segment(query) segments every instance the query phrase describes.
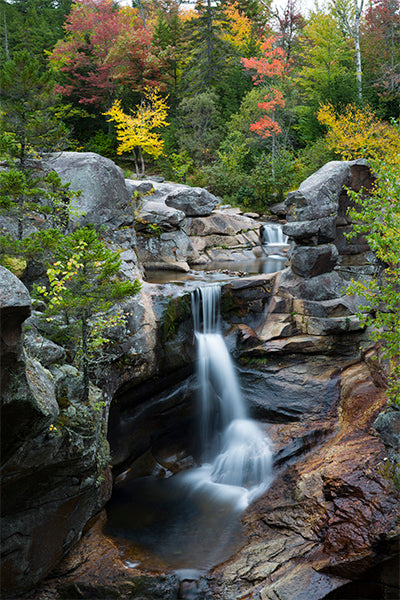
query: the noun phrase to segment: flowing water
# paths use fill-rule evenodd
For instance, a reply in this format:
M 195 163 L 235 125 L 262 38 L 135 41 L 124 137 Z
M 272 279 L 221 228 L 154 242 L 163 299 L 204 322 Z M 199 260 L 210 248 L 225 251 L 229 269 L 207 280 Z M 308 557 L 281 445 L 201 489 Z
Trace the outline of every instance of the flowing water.
M 201 445 L 203 453 L 203 466 L 187 474 L 199 486 L 214 487 L 213 493 L 222 497 L 228 493 L 237 498 L 237 508 L 244 508 L 256 497 L 266 490 L 272 480 L 272 451 L 270 442 L 257 423 L 249 419 L 233 364 L 219 327 L 219 310 L 220 288 L 217 284 L 196 289 L 192 294 L 192 307 L 198 358 L 198 377 L 201 406 Z
M 144 567 L 171 568 L 183 577 L 189 572 L 203 573 L 231 555 L 237 548 L 241 538 L 240 516 L 245 508 L 268 488 L 272 480 L 272 448 L 269 440 L 257 423 L 249 418 L 233 364 L 220 329 L 219 305 L 220 301 L 220 286 L 215 284 L 196 289 L 192 294 L 192 307 L 195 339 L 197 348 L 197 372 L 200 421 L 198 429 L 200 448 L 200 466 L 189 469 L 167 479 L 148 477 L 128 480 L 116 489 L 107 510 L 108 518 L 106 533 L 117 537 L 128 565 L 142 562 Z

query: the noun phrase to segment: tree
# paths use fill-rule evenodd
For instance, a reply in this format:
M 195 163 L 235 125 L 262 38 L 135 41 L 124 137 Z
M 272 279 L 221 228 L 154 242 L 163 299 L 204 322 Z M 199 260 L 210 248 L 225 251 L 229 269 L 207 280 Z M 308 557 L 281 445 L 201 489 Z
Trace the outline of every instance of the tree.
M 353 282 L 347 293 L 361 295 L 367 302 L 359 316 L 364 325 L 372 326 L 372 339 L 379 343 L 383 357 L 389 359 L 390 369 L 388 396 L 390 401 L 400 406 L 400 210 L 400 154 L 395 152 L 383 160 L 373 161 L 370 166 L 379 177 L 371 193 L 366 196 L 362 189 L 359 193 L 351 193 L 351 197 L 357 206 L 349 212 L 355 222 L 351 236 L 363 233 L 371 248 L 384 265 L 383 274 L 369 281 Z
M 186 94 L 194 95 L 208 91 L 216 91 L 226 79 L 229 69 L 230 58 L 236 53 L 226 38 L 226 32 L 229 26 L 228 20 L 225 14 L 220 0 L 216 2 L 209 0 L 202 1 L 198 0 L 195 6 L 195 15 L 185 24 L 187 39 L 187 48 L 188 56 L 182 77 L 184 83 Z
M 253 76 L 253 81 L 255 85 L 261 85 L 266 92 L 264 98 L 264 102 L 258 104 L 259 108 L 272 113 L 272 117 L 268 114 L 264 115 L 256 122 L 250 125 L 250 129 L 264 138 L 272 137 L 272 150 L 271 154 L 272 170 L 272 175 L 274 179 L 274 166 L 276 150 L 276 135 L 282 132 L 280 125 L 275 119 L 275 112 L 277 108 L 284 108 L 285 104 L 282 92 L 274 86 L 287 75 L 289 66 L 286 57 L 286 52 L 280 47 L 275 45 L 277 39 L 273 37 L 267 40 L 263 46 L 263 56 L 260 58 L 253 57 L 249 59 L 244 58 L 240 59 L 243 65 L 246 69 L 256 70 Z
M 62 74 L 64 80 L 58 89 L 62 95 L 73 99 L 79 104 L 108 110 L 111 106 L 118 86 L 123 85 L 140 92 L 146 84 L 153 85 L 160 82 L 160 67 L 162 62 L 157 51 L 152 45 L 152 33 L 144 28 L 142 21 L 135 10 L 126 8 L 120 10 L 117 5 L 109 0 L 76 0 L 64 26 L 66 37 L 58 42 L 50 57 L 51 62 Z
M 25 163 L 28 152 L 34 147 L 37 151 L 46 151 L 53 150 L 62 145 L 66 138 L 66 130 L 63 124 L 57 117 L 54 111 L 54 107 L 56 102 L 55 83 L 49 71 L 42 72 L 38 62 L 26 49 L 14 54 L 14 59 L 6 62 L 0 73 L 0 121 L 3 131 L 14 132 L 19 148 L 20 169 L 25 169 Z
M 187 97 L 183 99 L 178 108 L 179 127 L 177 134 L 181 151 L 186 151 L 193 160 L 201 164 L 205 164 L 210 163 L 216 154 L 220 142 L 222 138 L 222 121 L 218 105 L 218 97 L 213 91 L 198 93 L 192 97 Z
M 79 351 L 83 373 L 83 401 L 87 402 L 89 394 L 89 369 L 91 350 L 90 346 L 91 334 L 96 331 L 95 317 L 110 310 L 114 303 L 137 293 L 141 289 L 138 279 L 133 283 L 117 279 L 121 263 L 118 252 L 113 252 L 106 247 L 95 230 L 86 226 L 63 238 L 55 253 L 55 261 L 48 268 L 49 287 L 37 286 L 35 293 L 47 303 L 45 318 L 51 322 L 51 317 L 62 314 L 70 336 L 77 334 Z M 104 328 L 100 328 L 102 333 L 107 324 L 111 326 L 119 323 L 112 315 L 103 317 Z M 56 326 L 57 320 L 52 323 Z
M 120 100 L 115 101 L 110 110 L 104 114 L 110 116 L 109 121 L 115 121 L 117 130 L 117 137 L 119 144 L 117 151 L 119 155 L 125 152 L 133 152 L 133 155 L 137 177 L 144 176 L 145 168 L 143 156 L 143 152 L 155 158 L 159 157 L 162 153 L 164 144 L 159 133 L 160 129 L 167 126 L 167 106 L 166 102 L 160 95 L 158 89 L 145 88 L 144 94 L 144 98 L 141 103 L 131 115 L 127 115 L 122 110 Z
M 319 105 L 329 103 L 336 107 L 356 101 L 355 81 L 351 49 L 348 41 L 344 37 L 338 25 L 337 18 L 331 14 L 326 14 L 318 11 L 311 14 L 310 18 L 302 31 L 300 57 L 303 62 L 295 80 L 300 96 L 296 111 L 299 117 L 299 123 L 298 127 L 302 140 L 307 142 L 312 141 L 323 133 L 316 117 Z
M 367 8 L 361 27 L 361 46 L 363 58 L 363 79 L 369 84 L 364 94 L 370 102 L 376 106 L 383 117 L 397 117 L 400 101 L 400 3 L 396 0 L 373 0 Z
M 345 31 L 353 40 L 354 44 L 355 60 L 358 100 L 361 105 L 362 103 L 362 67 L 360 43 L 360 22 L 364 0 L 332 0 L 333 5 Z
M 400 138 L 398 128 L 390 124 L 379 120 L 371 109 L 366 106 L 361 109 L 353 105 L 348 105 L 342 114 L 336 112 L 332 105 L 323 105 L 318 112 L 318 120 L 328 127 L 327 140 L 329 147 L 339 154 L 345 160 L 360 158 L 384 159 L 395 152 L 400 153 Z

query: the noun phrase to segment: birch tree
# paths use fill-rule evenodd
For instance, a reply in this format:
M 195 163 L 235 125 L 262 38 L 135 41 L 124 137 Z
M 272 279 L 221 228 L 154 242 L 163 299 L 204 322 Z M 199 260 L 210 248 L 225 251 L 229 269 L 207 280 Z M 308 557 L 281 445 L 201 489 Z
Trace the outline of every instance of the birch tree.
M 361 105 L 362 101 L 362 65 L 360 45 L 360 23 L 364 0 L 332 0 L 334 9 L 339 19 L 346 34 L 352 38 L 354 43 L 356 73 L 358 99 Z

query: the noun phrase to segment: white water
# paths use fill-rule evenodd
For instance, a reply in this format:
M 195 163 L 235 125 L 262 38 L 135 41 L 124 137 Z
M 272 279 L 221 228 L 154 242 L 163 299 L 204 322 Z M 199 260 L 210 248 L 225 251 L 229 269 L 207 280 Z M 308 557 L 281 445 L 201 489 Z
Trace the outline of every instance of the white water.
M 283 234 L 281 225 L 277 223 L 264 223 L 262 227 L 262 231 L 261 235 L 262 237 L 261 241 L 262 245 L 269 246 L 284 246 L 288 244 L 288 237 Z
M 256 422 L 248 417 L 233 364 L 219 327 L 220 286 L 216 285 L 200 287 L 192 293 L 192 306 L 195 336 L 197 345 L 199 394 L 201 405 L 201 444 L 203 465 L 184 474 L 185 481 L 197 492 L 201 492 L 217 501 L 227 502 L 241 510 L 269 487 L 272 479 L 272 452 L 271 443 Z

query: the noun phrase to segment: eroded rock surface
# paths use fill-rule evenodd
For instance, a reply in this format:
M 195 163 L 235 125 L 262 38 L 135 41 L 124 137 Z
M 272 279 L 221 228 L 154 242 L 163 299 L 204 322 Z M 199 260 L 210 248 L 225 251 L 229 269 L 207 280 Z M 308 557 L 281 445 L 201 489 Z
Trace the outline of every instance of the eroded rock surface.
M 47 369 L 34 357 L 25 355 L 22 348 L 21 325 L 31 311 L 30 294 L 20 281 L 6 269 L 0 267 L 0 297 L 2 388 L 2 437 L 1 467 L 2 489 L 1 513 L 2 597 L 20 597 L 22 592 L 32 587 L 50 572 L 79 538 L 86 523 L 103 505 L 111 493 L 110 473 L 107 468 L 109 450 L 102 414 L 102 395 L 100 390 L 92 387 L 88 404 L 82 402 L 82 375 L 70 365 L 53 365 L 54 347 L 38 348 L 32 339 L 29 348 L 35 356 L 47 356 Z

